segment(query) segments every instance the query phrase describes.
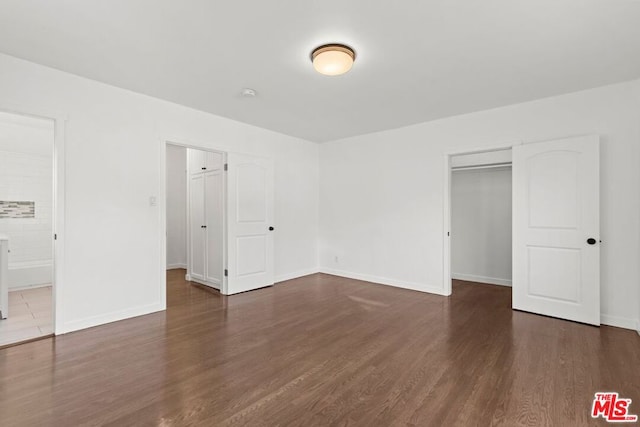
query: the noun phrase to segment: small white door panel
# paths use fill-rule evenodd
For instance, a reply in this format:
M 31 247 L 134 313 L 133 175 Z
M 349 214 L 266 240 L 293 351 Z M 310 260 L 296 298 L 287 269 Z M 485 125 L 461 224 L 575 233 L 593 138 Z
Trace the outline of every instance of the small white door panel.
M 600 325 L 599 216 L 599 139 L 596 135 L 572 138 L 518 146 L 513 148 L 513 308 L 521 310 L 596 325 Z M 596 240 L 589 243 L 588 239 Z
M 236 239 L 237 245 L 236 250 L 237 256 L 237 276 L 240 277 L 265 273 L 267 270 L 267 264 L 266 255 L 268 251 L 268 238 L 264 235 L 258 235 L 256 236 L 240 236 Z
M 208 154 L 204 151 L 196 149 L 188 149 L 188 168 L 191 174 L 202 173 L 206 167 L 206 163 L 205 156 Z
M 580 192 L 580 183 L 578 173 L 579 162 L 581 153 L 573 151 L 553 151 L 533 155 L 528 159 L 529 177 L 529 227 L 556 229 L 578 229 L 580 216 L 580 207 L 578 203 L 578 196 Z
M 272 285 L 274 281 L 274 231 L 269 229 L 273 226 L 274 194 L 274 186 L 273 165 L 270 159 L 230 153 L 227 158 L 228 168 L 227 178 L 228 182 L 228 273 L 226 294 L 233 294 Z
M 213 171 L 222 170 L 223 166 L 223 154 L 216 152 L 206 152 L 206 156 L 205 163 L 206 171 Z

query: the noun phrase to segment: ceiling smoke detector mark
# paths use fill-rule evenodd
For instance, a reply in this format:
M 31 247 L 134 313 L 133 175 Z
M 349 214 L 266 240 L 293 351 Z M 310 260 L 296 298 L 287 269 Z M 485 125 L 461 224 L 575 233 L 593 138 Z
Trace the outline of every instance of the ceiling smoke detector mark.
M 257 95 L 256 91 L 250 88 L 244 88 L 241 93 L 242 97 L 249 98 L 257 97 L 255 96 Z

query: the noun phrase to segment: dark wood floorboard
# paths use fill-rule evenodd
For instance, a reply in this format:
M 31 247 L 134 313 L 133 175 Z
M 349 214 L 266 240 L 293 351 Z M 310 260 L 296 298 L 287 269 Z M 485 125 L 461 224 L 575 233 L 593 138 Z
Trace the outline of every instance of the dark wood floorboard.
M 229 297 L 206 291 L 183 281 L 184 271 L 174 270 L 168 273 L 168 311 L 0 350 L 0 426 L 74 426 L 85 425 L 140 426 L 225 425 L 270 426 L 356 425 L 361 426 L 547 426 L 605 425 L 604 421 L 590 419 L 591 404 L 595 391 L 618 391 L 622 396 L 633 399 L 632 413 L 640 414 L 640 338 L 635 332 L 609 327 L 599 328 L 510 310 L 510 288 L 461 282 L 454 283 L 454 295 L 448 298 L 319 274 L 285 282 L 276 286 Z

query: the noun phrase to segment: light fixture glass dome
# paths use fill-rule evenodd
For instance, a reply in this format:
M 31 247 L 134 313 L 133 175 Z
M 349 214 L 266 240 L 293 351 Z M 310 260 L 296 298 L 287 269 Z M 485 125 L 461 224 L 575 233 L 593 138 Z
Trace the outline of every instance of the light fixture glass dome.
M 336 44 L 327 44 L 319 47 L 313 50 L 311 57 L 313 64 L 315 70 L 323 75 L 334 76 L 343 74 L 349 71 L 352 67 L 355 57 L 355 51 L 346 45 Z

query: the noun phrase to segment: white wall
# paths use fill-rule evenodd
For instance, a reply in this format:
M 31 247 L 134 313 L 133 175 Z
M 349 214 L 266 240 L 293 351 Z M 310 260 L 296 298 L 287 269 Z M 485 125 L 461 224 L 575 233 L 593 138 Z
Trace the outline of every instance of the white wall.
M 638 301 L 638 307 L 636 329 L 640 335 L 640 282 L 639 280 L 637 285 Z M 640 84 L 636 84 L 633 90 L 633 96 L 634 94 L 636 104 L 640 106 Z M 640 181 L 639 180 L 636 193 L 639 200 L 640 198 Z M 640 122 L 640 107 L 636 113 L 636 119 L 639 124 Z M 638 277 L 640 277 L 640 263 L 637 263 Z M 640 225 L 638 227 L 638 240 L 640 243 Z M 638 157 L 638 164 L 640 164 L 640 157 Z M 640 224 L 640 216 L 638 216 L 638 220 L 639 224 Z M 640 155 L 640 150 L 638 150 L 638 154 Z M 638 177 L 640 180 L 640 173 Z
M 51 284 L 52 276 L 52 238 L 53 234 L 52 215 L 53 166 L 52 154 L 54 137 L 52 121 L 39 120 L 27 117 L 0 113 L 0 200 L 9 201 L 35 201 L 35 218 L 0 218 L 0 232 L 9 236 L 10 247 L 8 281 L 10 290 L 14 289 Z
M 317 271 L 318 178 L 318 145 L 92 81 L 4 55 L 0 55 L 0 109 L 13 108 L 29 111 L 51 111 L 67 114 L 65 169 L 66 180 L 65 233 L 61 238 L 65 248 L 65 276 L 57 291 L 56 334 L 163 309 L 163 296 L 160 291 L 166 260 L 161 258 L 161 233 L 164 229 L 159 207 L 166 202 L 160 193 L 163 152 L 166 138 L 190 142 L 201 147 L 266 156 L 275 159 L 276 223 L 275 262 L 276 278 L 280 280 Z M 159 197 L 157 206 L 150 206 L 149 196 Z
M 511 168 L 501 168 L 461 170 L 452 172 L 451 189 L 451 266 L 452 278 L 477 282 L 511 286 L 512 275 L 512 254 L 511 250 L 512 236 L 512 221 Z
M 324 271 L 432 292 L 443 292 L 443 247 L 445 236 L 443 212 L 444 153 L 456 150 L 472 149 L 524 142 L 540 141 L 581 134 L 601 134 L 601 235 L 602 239 L 601 302 L 604 323 L 634 328 L 639 314 L 638 302 L 640 245 L 639 159 L 640 155 L 640 106 L 637 95 L 639 80 L 526 103 L 321 144 L 320 233 L 320 264 Z
M 186 268 L 187 264 L 187 249 L 186 244 L 187 238 L 186 234 L 187 220 L 186 216 L 187 206 L 187 184 L 186 179 L 187 157 L 187 149 L 183 147 L 168 144 L 167 149 L 166 166 L 167 170 L 166 181 L 166 216 L 167 228 L 166 257 L 167 269 L 178 268 Z

